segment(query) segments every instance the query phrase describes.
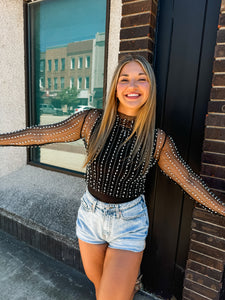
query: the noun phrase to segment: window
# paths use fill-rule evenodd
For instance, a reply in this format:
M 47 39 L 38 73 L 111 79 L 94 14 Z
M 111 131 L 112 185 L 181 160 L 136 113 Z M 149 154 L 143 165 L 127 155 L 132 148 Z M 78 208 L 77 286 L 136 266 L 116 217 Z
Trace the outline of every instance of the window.
M 71 77 L 70 80 L 70 88 L 73 88 L 74 86 L 74 77 Z
M 64 77 L 61 77 L 60 79 L 61 83 L 60 87 L 61 85 L 61 89 L 64 89 L 65 85 L 65 82 Z
M 40 88 L 43 89 L 45 87 L 44 82 L 44 77 L 40 77 Z
M 51 90 L 51 78 L 48 78 L 48 89 Z
M 81 89 L 82 87 L 82 77 L 79 77 L 77 81 L 77 89 Z
M 78 69 L 82 69 L 83 65 L 83 57 L 79 57 L 78 62 Z
M 50 60 L 48 60 L 48 71 L 51 71 L 52 69 L 52 61 Z
M 55 59 L 55 71 L 58 71 L 58 59 Z
M 45 72 L 45 60 L 41 60 L 40 63 L 40 72 Z
M 90 0 L 44 0 L 40 1 L 30 1 L 25 3 L 28 23 L 27 28 L 28 53 L 29 61 L 28 60 L 29 99 L 30 105 L 29 114 L 30 125 L 40 124 L 42 125 L 59 122 L 69 117 L 79 107 L 90 106 L 102 108 L 103 102 L 104 67 L 105 61 L 104 55 L 105 51 L 105 37 L 106 19 L 106 4 L 109 0 L 100 0 L 96 1 Z M 33 148 L 29 150 L 30 155 L 29 160 L 35 163 L 83 173 L 84 169 L 82 168 L 86 153 L 81 139 L 75 142 L 41 146 Z
M 85 68 L 90 68 L 90 56 L 86 56 L 85 63 Z
M 74 69 L 75 69 L 75 58 L 71 58 L 71 67 L 69 68 Z
M 86 77 L 85 80 L 85 89 L 89 89 L 89 77 Z
M 58 78 L 56 76 L 54 79 L 54 90 L 57 90 L 58 88 Z
M 65 58 L 61 58 L 61 70 L 64 71 L 65 69 Z

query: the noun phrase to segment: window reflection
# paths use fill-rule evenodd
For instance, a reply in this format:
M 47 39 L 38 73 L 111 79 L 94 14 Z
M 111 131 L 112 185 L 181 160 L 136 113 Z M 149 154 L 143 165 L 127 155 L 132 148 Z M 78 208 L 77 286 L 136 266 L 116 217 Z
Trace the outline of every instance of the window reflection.
M 75 58 L 71 58 L 71 69 L 75 69 Z
M 61 58 L 61 70 L 64 71 L 65 69 L 65 58 Z
M 83 65 L 83 57 L 79 57 L 78 62 L 78 69 L 82 69 Z
M 99 0 L 95 3 L 91 0 L 84 1 L 80 0 L 75 1 L 71 0 L 47 0 L 40 3 L 32 3 L 30 6 L 30 15 L 32 20 L 30 25 L 31 39 L 31 62 L 36 65 L 30 65 L 31 78 L 37 78 L 37 83 L 32 85 L 35 89 L 32 94 L 36 96 L 32 101 L 36 108 L 36 122 L 42 125 L 61 121 L 76 112 L 95 107 L 102 108 L 103 102 L 104 56 L 105 48 L 105 18 L 106 0 Z M 43 146 L 32 155 L 33 159 L 42 163 L 53 165 L 73 170 L 84 171 L 82 167 L 85 156 L 83 141 L 80 140 L 72 143 L 56 144 Z M 75 18 L 71 11 L 79 11 L 79 15 Z
M 48 71 L 51 71 L 51 60 L 48 60 Z
M 58 71 L 58 59 L 55 59 L 55 71 Z

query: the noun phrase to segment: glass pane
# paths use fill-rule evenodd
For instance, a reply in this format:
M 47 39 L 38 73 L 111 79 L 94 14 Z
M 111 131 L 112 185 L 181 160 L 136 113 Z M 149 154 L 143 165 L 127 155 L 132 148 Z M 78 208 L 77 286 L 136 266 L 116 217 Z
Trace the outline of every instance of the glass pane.
M 29 71 L 31 106 L 30 112 L 32 124 L 48 124 L 58 122 L 68 117 L 74 113 L 92 107 L 102 108 L 103 100 L 104 61 L 105 41 L 106 0 L 48 0 L 36 3 L 30 3 L 28 9 L 29 31 Z M 82 140 L 74 142 L 41 146 L 32 151 L 31 156 L 31 160 L 38 162 L 81 172 L 85 172 L 82 168 L 85 157 L 85 151 Z

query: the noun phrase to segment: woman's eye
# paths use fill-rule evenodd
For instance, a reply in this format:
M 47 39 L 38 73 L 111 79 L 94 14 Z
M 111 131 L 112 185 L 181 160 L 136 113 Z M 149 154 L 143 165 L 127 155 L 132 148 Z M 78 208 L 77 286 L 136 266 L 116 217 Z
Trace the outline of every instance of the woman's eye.
M 145 78 L 140 78 L 139 81 L 144 81 L 144 82 L 148 80 Z

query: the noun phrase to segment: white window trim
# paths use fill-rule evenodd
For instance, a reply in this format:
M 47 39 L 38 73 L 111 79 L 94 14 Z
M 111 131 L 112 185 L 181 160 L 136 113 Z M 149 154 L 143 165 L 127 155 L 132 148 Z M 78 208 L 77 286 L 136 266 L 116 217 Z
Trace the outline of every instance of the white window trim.
M 86 70 L 88 68 L 90 68 L 90 56 L 86 56 L 85 59 L 85 66 Z M 89 59 L 89 66 L 88 63 L 88 57 Z
M 85 89 L 89 89 L 90 87 L 90 79 L 87 75 L 87 77 L 85 77 Z M 87 82 L 88 80 L 88 85 L 89 85 L 87 88 Z
M 82 69 L 83 67 L 83 57 L 79 57 L 78 60 L 78 69 Z M 82 60 L 82 64 L 81 62 Z
M 82 77 L 78 77 L 77 82 L 77 89 L 80 89 L 78 90 L 82 89 Z M 81 78 L 81 82 L 80 80 Z
M 73 70 L 75 69 L 75 58 L 71 58 L 70 65 L 70 69 Z M 73 62 L 74 60 L 74 64 Z

